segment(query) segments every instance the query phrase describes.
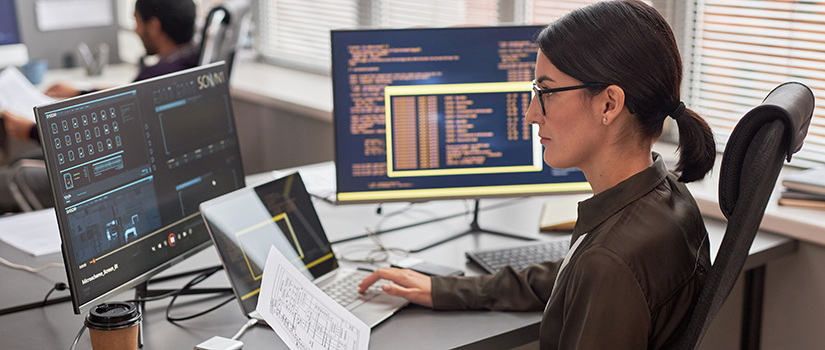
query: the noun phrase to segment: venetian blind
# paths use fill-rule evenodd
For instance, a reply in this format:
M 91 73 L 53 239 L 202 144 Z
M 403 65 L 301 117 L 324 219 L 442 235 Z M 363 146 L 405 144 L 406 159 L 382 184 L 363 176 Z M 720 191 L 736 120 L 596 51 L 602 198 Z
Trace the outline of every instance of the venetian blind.
M 256 21 L 257 29 L 256 50 L 266 59 L 280 63 L 297 64 L 319 70 L 328 70 L 330 65 L 330 50 L 329 33 L 330 29 L 355 28 L 398 28 L 418 26 L 448 26 L 469 24 L 492 25 L 498 23 L 498 0 L 460 0 L 452 1 L 422 0 L 413 1 L 399 0 L 259 0 Z
M 598 0 L 568 0 L 564 1 L 554 0 L 532 0 L 530 6 L 528 6 L 528 14 L 526 17 L 530 23 L 543 24 L 548 24 L 561 17 L 572 10 L 598 2 Z
M 329 31 L 333 29 L 358 27 L 359 23 L 358 0 L 259 0 L 256 12 L 256 50 L 265 58 L 280 63 L 286 63 L 320 70 L 329 69 L 330 63 L 330 52 Z
M 693 109 L 705 117 L 713 129 L 720 148 L 724 146 L 736 122 L 750 109 L 759 104 L 769 91 L 785 81 L 799 81 L 809 86 L 817 96 L 813 120 L 803 148 L 794 158 L 797 165 L 809 166 L 816 162 L 825 163 L 825 96 L 822 92 L 825 88 L 825 3 L 790 1 L 739 1 L 701 0 L 695 3 L 696 17 L 694 21 L 692 56 L 683 58 L 693 60 L 686 67 L 686 77 L 690 77 L 685 100 Z

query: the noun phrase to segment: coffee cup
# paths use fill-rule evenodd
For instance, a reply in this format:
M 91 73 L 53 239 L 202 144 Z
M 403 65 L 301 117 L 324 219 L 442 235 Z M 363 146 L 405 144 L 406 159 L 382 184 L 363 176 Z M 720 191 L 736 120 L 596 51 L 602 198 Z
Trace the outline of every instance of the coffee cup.
M 134 304 L 125 302 L 111 302 L 97 305 L 92 308 L 86 318 L 85 325 L 89 328 L 91 341 L 93 350 L 99 350 L 103 349 L 112 350 L 136 350 L 138 346 L 138 333 L 141 317 L 140 313 Z

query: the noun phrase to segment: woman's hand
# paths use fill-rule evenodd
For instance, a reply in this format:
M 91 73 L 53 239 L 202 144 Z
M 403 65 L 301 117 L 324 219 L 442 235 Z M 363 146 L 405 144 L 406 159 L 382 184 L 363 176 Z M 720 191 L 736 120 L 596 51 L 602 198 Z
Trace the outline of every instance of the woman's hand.
M 382 279 L 394 282 L 382 284 L 382 289 L 386 294 L 402 297 L 412 302 L 423 306 L 432 307 L 431 282 L 431 277 L 408 269 L 388 268 L 382 268 L 377 270 L 363 280 L 359 285 L 359 293 L 363 293 L 373 284 Z

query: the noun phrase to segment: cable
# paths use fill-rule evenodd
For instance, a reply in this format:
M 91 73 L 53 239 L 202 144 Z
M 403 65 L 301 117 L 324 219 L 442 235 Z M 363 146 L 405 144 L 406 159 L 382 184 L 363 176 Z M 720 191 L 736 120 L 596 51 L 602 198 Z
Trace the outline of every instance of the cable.
M 40 267 L 34 268 L 29 266 L 18 264 L 13 263 L 1 257 L 0 258 L 0 263 L 1 263 L 11 268 L 23 270 L 34 273 L 38 273 L 46 270 L 52 268 L 64 268 L 64 265 L 61 263 L 50 263 Z
M 409 250 L 392 247 L 387 247 L 381 242 L 380 238 L 367 227 L 365 229 L 367 236 L 374 240 L 372 245 L 367 244 L 355 245 L 341 252 L 340 260 L 349 262 L 362 263 L 367 263 L 371 264 L 388 261 L 391 254 L 395 253 L 406 257 L 410 255 Z M 367 251 L 364 258 L 351 258 L 347 256 L 354 251 L 363 251 Z
M 250 318 L 239 330 L 231 339 L 234 340 L 238 340 L 243 333 L 250 327 L 258 323 L 258 319 L 252 318 Z
M 182 317 L 172 317 L 170 314 L 171 309 L 173 306 L 173 304 L 177 297 L 177 295 L 172 299 L 167 307 L 166 312 L 166 319 L 170 322 L 184 321 L 198 317 L 204 315 L 217 309 L 234 300 L 235 298 L 234 294 L 229 298 L 213 307 L 204 311 L 194 314 Z
M 58 290 L 60 291 L 65 290 L 69 287 L 64 283 L 60 282 L 55 284 L 52 288 L 46 295 L 43 301 L 43 306 L 47 306 L 48 298 L 53 291 Z
M 86 329 L 86 327 L 85 322 L 77 334 L 73 342 L 70 347 L 70 350 L 76 349 L 75 348 L 76 346 L 79 341 L 80 338 Z
M 190 288 L 195 285 L 201 282 L 216 272 L 224 268 L 221 266 L 215 266 L 210 269 L 205 270 L 196 276 L 182 288 L 175 290 L 159 295 L 151 297 L 141 298 L 137 298 L 129 300 L 124 300 L 127 302 L 137 303 L 141 302 L 154 301 L 176 296 L 180 294 L 185 290 Z
M 198 284 L 216 272 L 220 270 L 220 268 L 215 268 L 204 272 L 194 278 L 183 287 L 175 293 L 166 309 L 166 319 L 170 322 L 174 322 L 187 320 L 204 315 L 219 308 L 235 299 L 235 295 L 234 294 L 229 298 L 223 301 L 217 305 L 209 309 L 195 314 L 182 317 L 172 317 L 170 313 L 175 301 L 180 294 Z

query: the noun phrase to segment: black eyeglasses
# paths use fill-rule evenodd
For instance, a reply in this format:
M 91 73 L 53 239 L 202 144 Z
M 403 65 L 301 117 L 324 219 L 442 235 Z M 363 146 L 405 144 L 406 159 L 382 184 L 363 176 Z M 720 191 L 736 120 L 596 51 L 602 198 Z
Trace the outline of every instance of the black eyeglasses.
M 537 86 L 537 81 L 533 79 L 532 83 L 532 87 L 534 91 L 540 102 L 542 110 L 542 115 L 546 115 L 544 101 L 544 95 L 550 96 L 552 93 L 559 92 L 580 89 L 587 88 L 600 87 L 604 87 L 608 85 L 603 83 L 589 83 L 580 85 L 565 87 L 550 89 L 542 89 Z

